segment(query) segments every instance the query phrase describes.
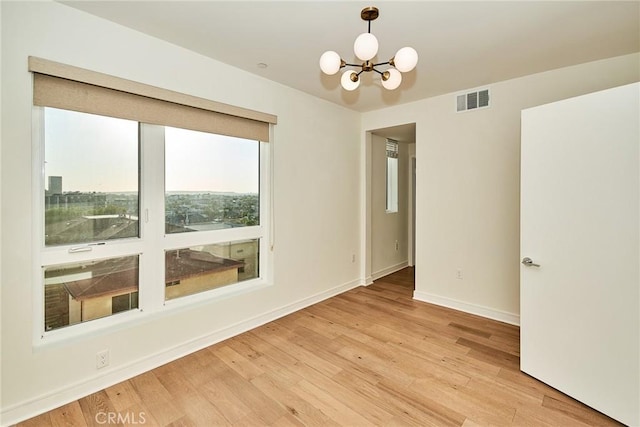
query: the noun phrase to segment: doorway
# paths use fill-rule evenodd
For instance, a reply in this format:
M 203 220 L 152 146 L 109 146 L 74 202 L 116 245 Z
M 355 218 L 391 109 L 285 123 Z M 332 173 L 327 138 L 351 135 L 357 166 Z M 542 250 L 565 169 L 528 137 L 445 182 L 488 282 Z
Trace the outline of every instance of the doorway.
M 416 162 L 415 147 L 416 124 L 412 123 L 367 131 L 366 145 L 365 238 L 365 259 L 364 272 L 365 282 L 369 284 L 374 280 L 415 264 L 415 168 Z M 395 184 L 397 189 L 397 209 L 388 203 Z M 397 161 L 389 159 L 394 156 L 390 147 L 397 143 Z M 393 181 L 392 173 L 397 173 L 397 181 Z M 397 169 L 389 165 L 396 165 Z

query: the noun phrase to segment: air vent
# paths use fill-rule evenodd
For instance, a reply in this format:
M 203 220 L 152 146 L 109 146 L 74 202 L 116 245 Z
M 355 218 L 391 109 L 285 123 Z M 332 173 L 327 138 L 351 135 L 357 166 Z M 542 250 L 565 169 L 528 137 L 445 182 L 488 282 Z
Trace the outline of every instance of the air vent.
M 460 94 L 456 96 L 456 111 L 459 112 L 478 109 L 485 108 L 489 107 L 489 89 L 483 89 L 483 90 L 468 92 L 469 93 Z

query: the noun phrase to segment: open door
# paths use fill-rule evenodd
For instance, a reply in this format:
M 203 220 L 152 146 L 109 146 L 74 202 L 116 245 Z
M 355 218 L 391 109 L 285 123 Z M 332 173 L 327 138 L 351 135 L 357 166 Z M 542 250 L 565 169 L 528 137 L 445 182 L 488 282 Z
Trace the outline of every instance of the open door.
M 522 111 L 521 193 L 521 370 L 605 414 L 628 425 L 640 425 L 640 131 L 640 84 L 632 84 Z

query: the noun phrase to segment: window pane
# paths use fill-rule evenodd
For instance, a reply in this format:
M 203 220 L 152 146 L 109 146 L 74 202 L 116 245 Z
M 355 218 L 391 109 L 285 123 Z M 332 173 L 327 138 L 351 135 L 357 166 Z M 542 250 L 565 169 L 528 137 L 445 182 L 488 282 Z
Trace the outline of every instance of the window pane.
M 139 211 L 138 194 L 139 161 L 138 122 L 45 107 L 45 174 L 47 187 L 45 191 L 45 246 L 90 242 L 139 236 L 138 215 Z
M 228 228 L 259 225 L 259 141 L 248 140 L 189 130 L 167 127 L 165 131 L 165 183 L 166 192 L 165 199 L 166 233 L 213 230 Z
M 397 141 L 390 139 L 386 139 L 386 154 L 387 158 L 386 175 L 387 184 L 386 199 L 386 213 L 393 213 L 398 211 L 398 168 L 399 146 Z
M 217 288 L 259 277 L 259 239 L 251 239 L 166 251 L 165 256 L 165 299 L 168 300 Z
M 386 200 L 387 204 L 386 209 L 387 213 L 398 212 L 398 158 L 387 157 L 387 187 Z
M 137 255 L 103 260 L 46 267 L 44 271 L 44 278 L 45 330 L 51 330 L 111 315 L 120 312 L 138 308 L 139 257 Z

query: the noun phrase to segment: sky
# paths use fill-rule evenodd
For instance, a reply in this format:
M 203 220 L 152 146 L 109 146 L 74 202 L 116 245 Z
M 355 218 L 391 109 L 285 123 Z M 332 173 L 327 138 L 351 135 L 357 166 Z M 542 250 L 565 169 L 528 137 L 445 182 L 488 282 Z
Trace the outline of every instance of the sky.
M 62 176 L 63 191 L 100 192 L 128 192 L 137 190 L 138 174 L 138 123 L 133 121 L 49 108 L 45 108 L 45 186 L 48 185 L 48 176 Z M 165 158 L 166 168 L 165 179 L 166 191 L 199 191 L 250 193 L 258 193 L 259 173 L 259 142 L 188 130 L 166 127 L 165 132 Z

